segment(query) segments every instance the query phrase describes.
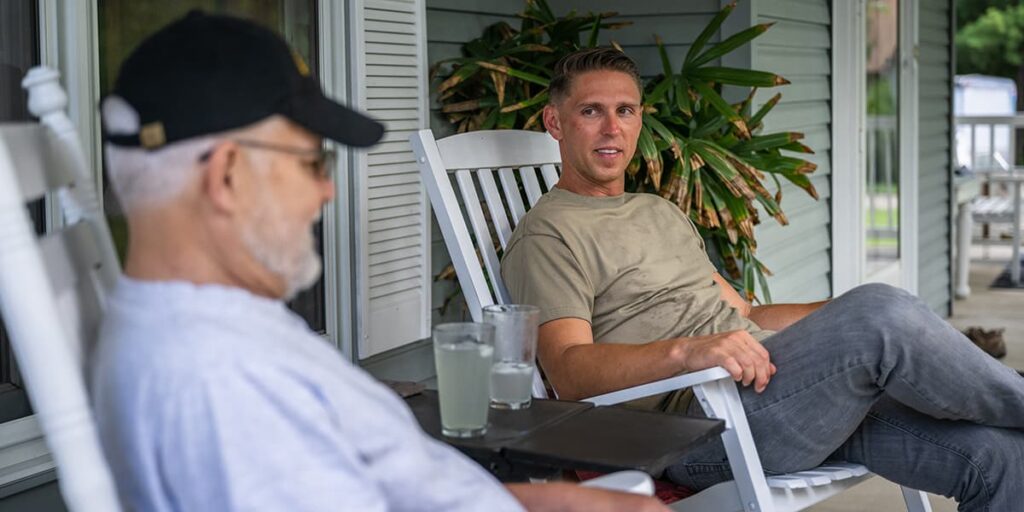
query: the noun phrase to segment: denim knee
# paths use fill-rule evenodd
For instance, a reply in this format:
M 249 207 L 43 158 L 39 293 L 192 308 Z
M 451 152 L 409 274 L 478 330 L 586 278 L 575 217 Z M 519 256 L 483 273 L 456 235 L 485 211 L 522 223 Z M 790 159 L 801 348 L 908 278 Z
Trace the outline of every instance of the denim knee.
M 865 304 L 871 306 L 889 305 L 896 304 L 905 303 L 914 299 L 913 295 L 903 289 L 886 284 L 880 283 L 868 283 L 856 287 L 841 296 L 844 300 L 858 304 Z
M 917 298 L 904 290 L 886 284 L 870 283 L 855 288 L 844 294 L 836 300 L 842 318 L 841 322 L 847 326 L 859 329 L 872 328 L 892 333 L 893 330 L 900 330 L 904 328 L 915 329 L 914 325 L 923 320 Z

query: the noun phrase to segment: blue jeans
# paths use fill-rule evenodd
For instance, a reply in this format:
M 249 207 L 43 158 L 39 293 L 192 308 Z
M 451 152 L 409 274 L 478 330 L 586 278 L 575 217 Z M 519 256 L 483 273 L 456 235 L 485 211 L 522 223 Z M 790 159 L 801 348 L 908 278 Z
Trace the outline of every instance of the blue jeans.
M 842 460 L 862 464 L 888 480 L 916 489 L 955 498 L 963 511 L 987 510 L 996 511 L 1024 510 L 1024 377 L 988 356 L 911 294 L 886 285 L 870 284 L 851 290 L 799 322 L 763 341 L 778 371 L 762 394 L 756 394 L 750 386 L 739 390 L 765 472 L 786 473 L 812 468 L 828 461 Z M 718 440 L 695 449 L 665 472 L 672 481 L 699 490 L 732 478 L 722 444 Z M 690 411 L 700 415 L 700 406 L 694 401 Z

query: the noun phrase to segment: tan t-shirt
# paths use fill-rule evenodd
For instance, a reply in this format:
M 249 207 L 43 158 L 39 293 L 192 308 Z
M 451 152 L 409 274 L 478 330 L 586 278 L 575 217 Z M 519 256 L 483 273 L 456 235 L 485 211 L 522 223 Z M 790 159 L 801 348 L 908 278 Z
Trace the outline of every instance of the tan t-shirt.
M 637 343 L 745 329 L 760 341 L 774 333 L 762 329 L 721 299 L 721 290 L 711 276 L 716 270 L 708 258 L 703 241 L 686 215 L 673 204 L 653 194 L 625 194 L 614 197 L 581 196 L 555 187 L 542 197 L 517 226 L 502 260 L 501 275 L 514 302 L 539 306 L 541 310 L 541 322 L 570 317 L 580 318 L 591 323 L 595 342 Z

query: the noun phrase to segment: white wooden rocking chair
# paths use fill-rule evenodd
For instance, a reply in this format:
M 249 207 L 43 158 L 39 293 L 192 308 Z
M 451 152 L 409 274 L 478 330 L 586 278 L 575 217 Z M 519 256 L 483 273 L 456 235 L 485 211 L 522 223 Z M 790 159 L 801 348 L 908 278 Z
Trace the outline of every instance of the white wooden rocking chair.
M 0 124 L 0 308 L 37 419 L 57 468 L 58 481 L 65 503 L 73 511 L 119 511 L 116 490 L 100 446 L 86 392 L 82 360 L 94 340 L 104 306 L 105 293 L 117 278 L 119 267 L 77 135 L 65 111 L 68 99 L 58 82 L 59 74 L 52 69 L 36 68 L 30 71 L 23 84 L 29 91 L 29 109 L 42 123 Z M 55 229 L 41 239 L 35 236 L 25 205 L 44 196 L 59 202 L 62 214 Z
M 516 225 L 546 190 L 550 190 L 558 180 L 561 162 L 558 144 L 546 133 L 510 130 L 470 132 L 435 140 L 430 130 L 420 130 L 410 138 L 421 174 L 473 319 L 480 322 L 482 306 L 512 301 L 502 281 L 492 229 L 501 248 L 505 248 Z M 726 421 L 726 429 L 722 437 L 735 480 L 718 484 L 672 505 L 674 510 L 761 512 L 801 510 L 831 497 L 873 476 L 864 466 L 853 464 L 834 464 L 792 474 L 765 477 L 736 387 L 729 373 L 720 366 L 614 392 L 584 400 L 599 405 L 609 405 L 692 386 L 706 415 Z M 931 512 L 926 493 L 901 487 L 909 512 Z M 538 376 L 534 383 L 534 396 L 544 398 L 546 392 Z M 486 204 L 488 219 L 481 204 L 480 194 Z M 458 197 L 452 184 L 452 177 L 458 188 Z

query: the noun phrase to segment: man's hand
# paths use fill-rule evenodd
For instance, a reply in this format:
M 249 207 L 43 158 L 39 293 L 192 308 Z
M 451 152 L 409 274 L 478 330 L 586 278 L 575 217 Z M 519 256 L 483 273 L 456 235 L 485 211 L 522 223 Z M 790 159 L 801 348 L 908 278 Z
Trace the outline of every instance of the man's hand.
M 770 356 L 767 350 L 745 330 L 738 330 L 710 335 L 692 337 L 681 340 L 679 346 L 686 371 L 690 372 L 702 370 L 716 366 L 721 366 L 727 370 L 735 380 L 747 386 L 753 383 L 756 392 L 761 393 L 766 387 L 770 379 L 776 372 L 776 366 L 770 362 Z
M 651 497 L 579 486 L 580 485 L 557 482 L 544 484 L 510 484 L 505 486 L 529 512 L 602 512 L 625 511 L 650 512 L 669 512 L 668 508 L 655 498 Z

